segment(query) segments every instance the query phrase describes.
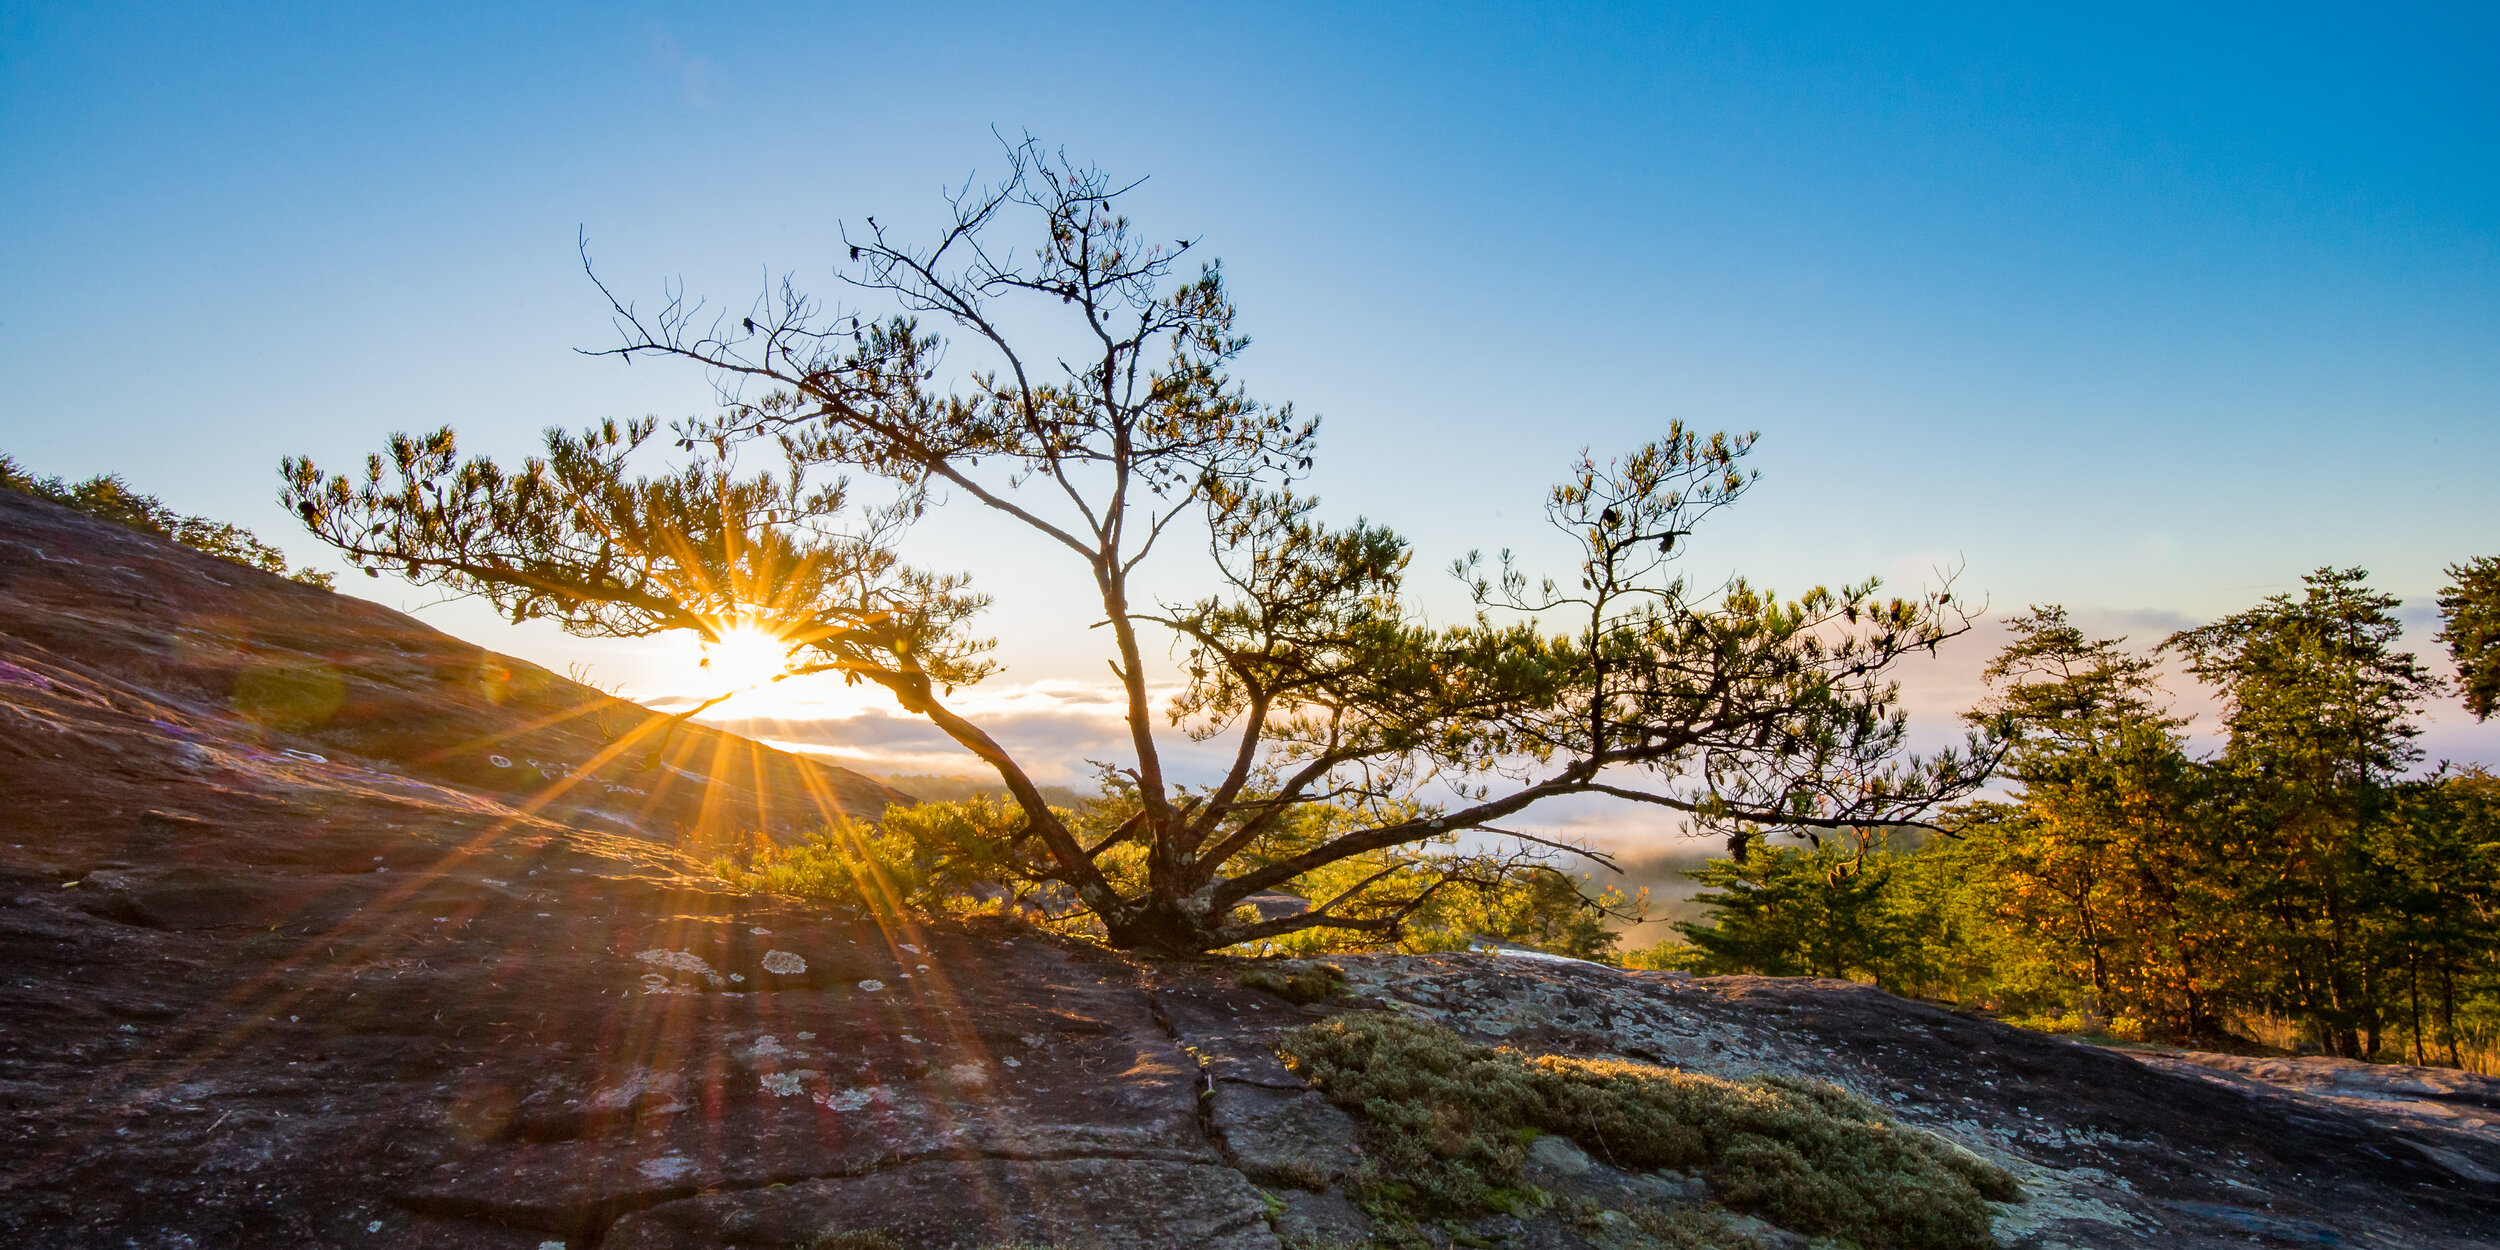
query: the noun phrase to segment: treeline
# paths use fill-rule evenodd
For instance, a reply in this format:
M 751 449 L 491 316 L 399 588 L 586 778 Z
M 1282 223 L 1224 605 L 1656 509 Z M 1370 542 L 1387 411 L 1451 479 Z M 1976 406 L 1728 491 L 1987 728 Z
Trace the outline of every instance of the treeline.
M 1993 694 L 1971 717 L 2009 736 L 2006 798 L 1957 807 L 1926 842 L 1832 839 L 1714 862 L 1698 872 L 1711 920 L 1678 925 L 1683 937 L 1631 957 L 1651 966 L 1861 978 L 1903 993 L 1986 1008 L 2053 1027 L 2215 1046 L 2258 1032 L 2338 1056 L 2486 1066 L 2500 1035 L 2500 778 L 2479 769 L 2420 769 L 2419 716 L 2443 685 L 2398 644 L 2397 600 L 2370 590 L 2360 569 L 2314 572 L 2301 591 L 2167 639 L 2149 656 L 2085 634 L 2057 607 L 2033 609 L 1986 672 Z M 2458 565 L 2442 604 L 2468 710 L 2490 714 L 2500 651 L 2500 559 Z M 2219 696 L 2225 743 L 2209 754 L 2194 750 L 2157 679 L 2166 654 Z
M 283 553 L 241 526 L 178 512 L 156 497 L 136 490 L 118 474 L 99 475 L 73 484 L 57 476 L 35 476 L 10 457 L 0 453 L 0 488 L 31 495 L 119 525 L 173 541 L 216 557 L 326 589 L 335 587 L 332 573 L 290 565 Z

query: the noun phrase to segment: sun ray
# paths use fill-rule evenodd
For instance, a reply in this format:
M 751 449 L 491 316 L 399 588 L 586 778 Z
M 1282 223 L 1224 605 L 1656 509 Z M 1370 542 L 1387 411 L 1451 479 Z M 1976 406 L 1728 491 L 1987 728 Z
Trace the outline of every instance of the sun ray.
M 742 622 L 722 631 L 718 640 L 703 644 L 700 666 L 708 685 L 733 692 L 743 692 L 770 685 L 787 674 L 792 645 L 785 639 L 752 622 Z

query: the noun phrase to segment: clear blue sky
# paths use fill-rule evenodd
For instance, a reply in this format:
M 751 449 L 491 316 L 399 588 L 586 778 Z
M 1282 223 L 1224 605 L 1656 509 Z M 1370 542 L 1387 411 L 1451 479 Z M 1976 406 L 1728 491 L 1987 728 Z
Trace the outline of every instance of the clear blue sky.
M 2500 19 L 2493 6 L 1979 6 L 1906 15 L 1895 6 L 658 6 L 74 5 L 18 0 L 0 8 L 0 447 L 43 472 L 119 471 L 183 508 L 240 521 L 305 552 L 271 495 L 281 454 L 358 457 L 390 430 L 452 422 L 480 448 L 519 451 L 541 425 L 700 407 L 700 379 L 573 356 L 608 336 L 572 248 L 584 228 L 606 275 L 635 292 L 675 276 L 738 303 L 767 270 L 824 274 L 837 219 L 926 220 L 940 185 L 995 162 L 990 127 L 1029 131 L 1119 173 L 1151 174 L 1138 214 L 1225 257 L 1258 344 L 1243 368 L 1256 392 L 1326 414 L 1322 494 L 1415 536 L 1425 570 L 1470 547 L 1520 542 L 1538 495 L 1578 446 L 1627 447 L 1673 418 L 1762 432 L 1763 491 L 1710 535 L 1706 557 L 1784 587 L 1963 562 L 1965 585 L 1994 599 L 2192 621 L 2239 608 L 2324 563 L 2366 565 L 2384 588 L 2421 601 L 2449 561 L 2500 550 Z M 1024 677 L 1100 672 L 1055 643 L 1017 643 Z M 983 570 L 971 528 L 939 528 L 935 561 Z M 1010 603 L 1051 604 L 1042 580 L 1012 567 L 990 578 Z M 359 580 L 356 591 L 413 603 L 405 588 Z M 481 616 L 439 617 L 481 637 Z

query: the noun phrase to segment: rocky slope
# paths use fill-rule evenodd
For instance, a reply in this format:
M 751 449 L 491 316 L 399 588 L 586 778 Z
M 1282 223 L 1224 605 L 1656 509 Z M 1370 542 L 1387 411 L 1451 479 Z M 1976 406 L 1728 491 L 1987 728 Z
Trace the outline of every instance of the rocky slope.
M 15 1246 L 788 1247 L 846 1231 L 904 1246 L 1277 1247 L 1378 1234 L 1342 1192 L 1368 1145 L 1364 1128 L 1278 1061 L 1278 1031 L 1346 1010 L 1397 1010 L 1531 1051 L 1606 1055 L 1727 1075 L 1784 1070 L 1835 1080 L 2015 1171 L 2031 1198 L 1995 1209 L 2007 1246 L 2500 1245 L 2500 1103 L 2492 1083 L 2448 1073 L 2132 1057 L 2046 1039 L 1837 982 L 1685 978 L 1502 954 L 1348 959 L 1345 992 L 1307 1008 L 1241 985 L 1225 964 L 1148 964 L 1006 926 L 892 922 L 722 891 L 685 847 L 882 798 L 869 783 L 698 730 L 659 782 L 615 746 L 637 714 L 371 606 L 256 575 L 0 494 L 0 1242 Z M 1616 1171 L 1601 1143 L 1546 1138 L 1531 1155 L 1550 1208 L 1416 1230 L 1433 1245 L 1659 1245 L 1605 1209 L 1704 1203 L 1706 1179 Z M 1804 1245 L 1775 1226 L 1720 1222 L 1758 1245 Z M 269 667 L 328 675 L 296 684 L 249 675 Z
M 580 826 L 702 851 L 760 830 L 781 836 L 823 821 L 830 809 L 874 818 L 897 793 L 869 779 L 691 723 L 665 732 L 666 719 L 513 658 L 493 654 L 377 604 L 281 579 L 0 489 L 0 687 L 15 692 L 14 731 L 0 737 L 0 755 L 14 774 L 120 777 L 190 776 L 215 790 L 227 776 L 262 778 L 279 787 L 361 785 L 525 811 Z

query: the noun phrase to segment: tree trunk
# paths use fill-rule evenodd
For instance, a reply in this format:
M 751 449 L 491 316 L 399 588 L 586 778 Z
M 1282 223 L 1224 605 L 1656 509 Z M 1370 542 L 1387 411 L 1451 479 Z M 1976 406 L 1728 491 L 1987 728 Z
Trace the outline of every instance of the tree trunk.
M 2418 1065 L 2427 1066 L 2423 1029 L 2422 1003 L 2420 989 L 2419 955 L 2409 947 L 2407 956 L 2408 990 L 2410 1007 L 2414 1062 Z
M 2452 966 L 2444 960 L 2441 965 L 2442 997 L 2441 1009 L 2444 1039 L 2452 1067 L 2461 1069 L 2462 1065 L 2457 1042 L 2457 1031 L 2455 1025 L 2455 990 Z
M 1173 899 L 1151 894 L 1142 907 L 1136 908 L 1119 923 L 1106 925 L 1110 944 L 1119 949 L 1170 956 L 1197 955 L 1220 945 L 1219 935 Z

